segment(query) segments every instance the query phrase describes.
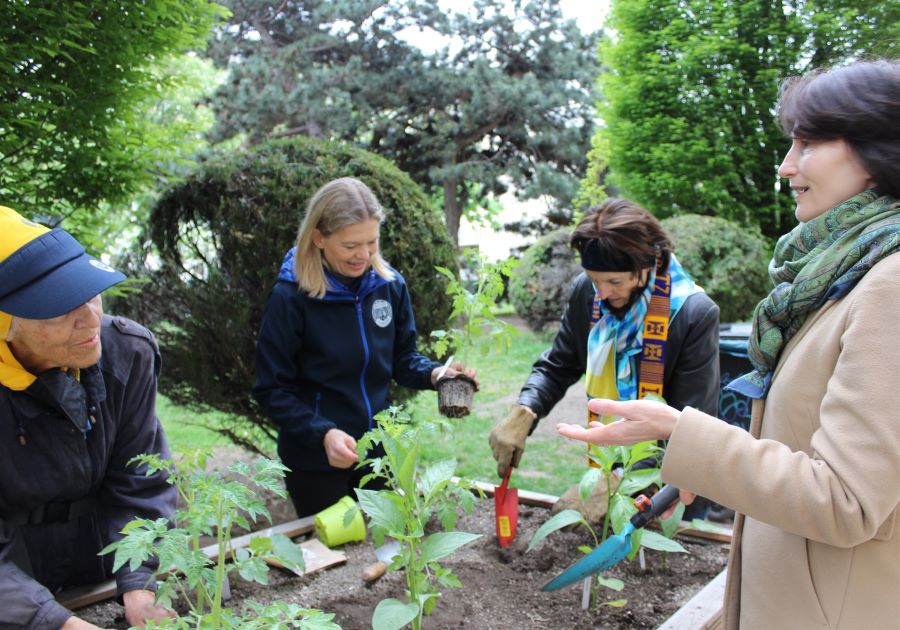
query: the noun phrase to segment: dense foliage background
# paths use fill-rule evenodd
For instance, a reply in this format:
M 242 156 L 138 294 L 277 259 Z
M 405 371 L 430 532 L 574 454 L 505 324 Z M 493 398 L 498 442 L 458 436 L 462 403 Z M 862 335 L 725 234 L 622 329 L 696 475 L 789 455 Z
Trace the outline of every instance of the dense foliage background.
M 227 1 L 234 14 L 210 47 L 210 55 L 230 74 L 211 100 L 218 119 L 213 132 L 216 141 L 242 134 L 250 142 L 291 134 L 350 141 L 393 161 L 441 202 L 450 235 L 455 243 L 461 215 L 485 207 L 485 199 L 513 187 L 520 199 L 547 195 L 551 212 L 549 222 L 567 223 L 571 217 L 571 202 L 584 171 L 593 127 L 593 85 L 600 68 L 594 51 L 600 34 L 583 34 L 574 20 L 564 20 L 556 0 L 472 0 L 470 13 L 461 13 L 457 4 L 438 5 L 434 0 L 375 2 L 369 0 Z M 410 32 L 418 33 L 430 51 L 411 43 Z
M 559 321 L 571 294 L 573 281 L 582 271 L 578 255 L 569 245 L 572 227 L 565 227 L 556 230 L 540 238 L 523 253 L 519 267 L 515 268 L 509 282 L 509 299 L 516 312 L 528 325 L 534 331 L 538 332 Z
M 772 252 L 767 242 L 756 228 L 743 226 L 719 217 L 686 214 L 662 220 L 662 225 L 675 244 L 675 253 L 683 267 L 720 307 L 720 321 L 724 323 L 749 321 L 757 304 L 773 288 L 767 269 Z
M 498 194 L 512 189 L 520 199 L 542 196 L 547 211 L 536 220 L 516 221 L 515 229 L 541 236 L 570 223 L 579 212 L 610 194 L 629 197 L 666 220 L 685 266 L 720 304 L 724 321 L 744 319 L 768 285 L 764 270 L 775 238 L 795 224 L 792 201 L 775 174 L 788 143 L 776 126 L 774 108 L 782 78 L 865 56 L 900 56 L 900 3 L 891 0 L 612 0 L 605 30 L 586 34 L 551 0 L 473 0 L 464 7 L 434 0 L 122 0 L 66 2 L 11 0 L 0 4 L 0 201 L 43 223 L 64 226 L 96 253 L 131 251 L 132 274 L 153 279 L 118 305 L 155 327 L 167 354 L 165 385 L 181 400 L 200 401 L 258 419 L 248 396 L 260 307 L 309 196 L 317 185 L 332 177 L 355 173 L 367 181 L 394 214 L 384 229 L 385 252 L 410 282 L 421 332 L 446 326 L 447 308 L 432 266 L 456 267 L 455 240 L 461 217 L 489 219 L 499 211 Z M 570 264 L 556 234 L 529 251 L 509 295 L 535 328 L 560 316 Z M 324 145 L 297 138 L 345 142 Z
M 793 205 L 788 187 L 778 187 L 776 169 L 789 145 L 776 123 L 774 109 L 782 78 L 866 55 L 897 56 L 900 36 L 900 2 L 872 0 L 614 0 L 608 25 L 616 34 L 601 44 L 603 71 L 598 77 L 602 97 L 596 105 L 603 123 L 594 139 L 584 203 L 597 202 L 606 194 L 597 177 L 605 174 L 608 192 L 633 199 L 661 217 L 690 213 L 717 216 L 758 228 L 771 240 L 794 226 Z
M 142 187 L 153 183 L 167 163 L 177 158 L 179 145 L 192 130 L 179 125 L 169 116 L 151 114 L 160 101 L 187 78 L 183 73 L 161 71 L 179 63 L 173 57 L 204 44 L 216 20 L 228 13 L 220 6 L 205 0 L 100 0 L 88 2 L 16 1 L 0 2 L 0 24 L 4 24 L 0 47 L 0 202 L 54 224 L 71 215 L 65 226 L 98 250 L 106 245 L 95 237 L 108 217 L 101 212 L 102 202 L 127 204 Z

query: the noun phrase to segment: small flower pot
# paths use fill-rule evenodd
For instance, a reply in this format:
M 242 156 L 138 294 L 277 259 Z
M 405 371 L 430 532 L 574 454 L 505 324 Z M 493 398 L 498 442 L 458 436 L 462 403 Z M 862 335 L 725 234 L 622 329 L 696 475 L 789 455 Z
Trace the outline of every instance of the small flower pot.
M 315 529 L 318 537 L 327 547 L 331 548 L 349 542 L 363 541 L 367 533 L 361 510 L 350 496 L 344 496 L 338 502 L 316 514 L 314 518 Z M 352 518 L 349 512 L 353 511 Z
M 442 378 L 437 383 L 439 412 L 446 417 L 453 418 L 463 417 L 471 413 L 473 397 L 477 387 L 474 380 L 463 374 Z

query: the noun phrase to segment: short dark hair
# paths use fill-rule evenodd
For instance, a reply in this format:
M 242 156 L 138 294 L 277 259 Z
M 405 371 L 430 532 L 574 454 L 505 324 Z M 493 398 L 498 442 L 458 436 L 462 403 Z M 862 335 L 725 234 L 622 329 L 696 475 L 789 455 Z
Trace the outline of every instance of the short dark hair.
M 786 134 L 814 140 L 828 140 L 843 139 L 851 147 L 875 182 L 880 193 L 900 198 L 900 63 L 896 60 L 875 60 L 857 62 L 844 66 L 818 70 L 806 76 L 789 78 L 782 84 L 778 107 L 781 126 Z
M 598 247 L 610 258 L 616 261 L 618 267 L 629 269 L 636 275 L 643 269 L 652 267 L 655 260 L 657 272 L 668 268 L 673 247 L 672 242 L 660 223 L 650 212 L 637 204 L 628 200 L 611 197 L 590 208 L 574 230 L 569 243 L 580 252 L 591 241 L 595 241 Z

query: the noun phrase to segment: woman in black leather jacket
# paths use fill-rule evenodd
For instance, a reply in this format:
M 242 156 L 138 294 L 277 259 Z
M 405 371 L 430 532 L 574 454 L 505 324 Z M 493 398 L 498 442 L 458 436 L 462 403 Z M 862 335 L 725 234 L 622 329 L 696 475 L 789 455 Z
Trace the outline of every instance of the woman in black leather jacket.
M 579 251 L 584 272 L 575 279 L 574 287 L 552 346 L 538 358 L 510 414 L 493 428 L 489 440 L 502 477 L 510 465 L 517 466 L 524 451 L 526 437 L 562 398 L 570 386 L 586 374 L 589 398 L 601 391 L 620 399 L 640 398 L 649 393 L 661 395 L 669 404 L 679 409 L 689 405 L 714 415 L 718 412 L 719 384 L 718 342 L 719 308 L 683 271 L 673 253 L 672 243 L 655 217 L 643 208 L 627 200 L 611 198 L 590 209 L 571 236 L 571 245 Z M 661 310 L 659 298 L 654 298 L 654 280 L 670 277 L 671 303 L 666 310 L 670 316 L 659 322 L 667 331 L 662 343 L 643 335 L 648 316 Z M 591 521 L 598 522 L 605 512 L 605 501 L 589 501 L 588 506 L 581 503 L 575 486 L 562 496 L 554 511 L 570 507 L 581 510 Z M 646 383 L 649 371 L 662 372 L 656 383 Z M 694 513 L 703 512 L 703 502 L 695 502 Z M 655 357 L 659 363 L 653 368 L 643 368 Z M 605 484 L 596 494 L 607 493 Z M 592 356 L 593 369 L 587 369 Z

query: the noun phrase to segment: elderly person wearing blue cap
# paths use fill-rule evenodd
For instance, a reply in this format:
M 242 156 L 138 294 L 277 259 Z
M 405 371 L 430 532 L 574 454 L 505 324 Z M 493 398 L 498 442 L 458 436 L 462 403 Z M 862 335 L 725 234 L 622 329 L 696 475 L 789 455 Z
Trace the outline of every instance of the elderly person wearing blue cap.
M 0 206 L 0 481 L 0 627 L 42 630 L 94 628 L 55 601 L 54 595 L 60 588 L 97 582 L 111 577 L 112 556 L 97 553 L 117 538 L 125 524 L 137 517 L 152 519 L 171 515 L 177 494 L 161 472 L 146 476 L 143 469 L 128 462 L 141 453 L 170 454 L 154 408 L 160 357 L 152 333 L 131 320 L 103 316 L 100 293 L 123 280 L 125 276 L 88 254 L 68 232 L 36 225 L 11 209 Z M 132 570 L 126 565 L 114 574 L 128 624 L 142 626 L 148 620 L 172 616 L 171 612 L 155 605 L 152 580 L 155 563 L 149 562 Z

